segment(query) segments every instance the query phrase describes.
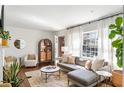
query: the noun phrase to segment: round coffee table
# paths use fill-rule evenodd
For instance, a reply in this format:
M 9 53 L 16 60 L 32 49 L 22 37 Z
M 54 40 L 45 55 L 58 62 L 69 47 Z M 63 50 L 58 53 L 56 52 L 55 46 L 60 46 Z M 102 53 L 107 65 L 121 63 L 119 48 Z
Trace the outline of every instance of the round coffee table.
M 42 72 L 45 73 L 45 78 L 46 84 L 48 79 L 48 78 L 50 74 L 57 72 L 59 72 L 59 79 L 60 77 L 60 68 L 56 66 L 47 66 L 43 67 L 40 69 L 41 73 L 42 76 Z
M 96 73 L 101 77 L 102 75 L 105 79 L 105 83 L 107 87 L 107 78 L 111 78 L 112 76 L 113 75 L 109 72 L 105 71 L 96 71 Z

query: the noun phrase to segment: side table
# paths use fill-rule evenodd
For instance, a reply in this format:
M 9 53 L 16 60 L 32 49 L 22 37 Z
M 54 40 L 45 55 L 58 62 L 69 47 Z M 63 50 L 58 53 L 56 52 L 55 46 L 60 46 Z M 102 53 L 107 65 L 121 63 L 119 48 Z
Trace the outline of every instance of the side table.
M 107 79 L 112 77 L 112 74 L 110 72 L 104 71 L 96 71 L 96 72 L 99 76 L 99 77 L 103 76 L 105 80 L 105 87 L 107 87 Z M 100 78 L 99 78 L 100 80 L 102 79 Z M 98 81 L 98 83 L 99 83 L 99 82 Z

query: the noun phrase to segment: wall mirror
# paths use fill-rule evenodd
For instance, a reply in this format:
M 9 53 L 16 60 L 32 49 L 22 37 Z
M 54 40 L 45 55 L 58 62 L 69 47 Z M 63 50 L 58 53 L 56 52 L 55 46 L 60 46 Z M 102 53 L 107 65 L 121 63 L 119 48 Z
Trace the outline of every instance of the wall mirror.
M 26 45 L 26 42 L 22 39 L 17 39 L 16 41 L 15 39 L 14 46 L 18 49 L 24 49 Z

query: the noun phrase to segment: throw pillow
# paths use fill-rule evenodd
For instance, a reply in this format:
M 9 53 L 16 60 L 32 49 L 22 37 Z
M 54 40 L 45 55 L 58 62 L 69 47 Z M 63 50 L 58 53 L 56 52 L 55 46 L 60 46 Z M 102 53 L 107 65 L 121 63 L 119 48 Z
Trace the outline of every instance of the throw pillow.
M 92 61 L 91 60 L 87 60 L 85 64 L 85 68 L 89 70 L 90 70 L 92 65 Z
M 28 54 L 28 58 L 26 59 L 31 60 L 35 60 L 36 58 L 34 54 Z
M 92 64 L 91 69 L 95 71 L 100 68 L 103 67 L 104 63 L 104 59 L 100 59 L 96 58 L 96 59 L 92 61 Z
M 63 63 L 67 63 L 67 56 L 62 56 L 62 61 Z
M 75 64 L 75 57 L 73 56 L 69 56 L 68 58 L 68 62 L 66 63 L 71 64 Z
M 65 55 L 62 55 L 62 62 L 64 63 L 68 63 L 68 57 L 71 55 L 67 54 L 63 54 Z

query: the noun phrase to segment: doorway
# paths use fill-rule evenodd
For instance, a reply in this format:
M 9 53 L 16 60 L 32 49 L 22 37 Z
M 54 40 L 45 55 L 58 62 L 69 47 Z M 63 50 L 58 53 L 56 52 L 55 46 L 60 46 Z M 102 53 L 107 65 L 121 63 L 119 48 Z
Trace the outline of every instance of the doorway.
M 63 48 L 65 45 L 65 37 L 63 36 L 55 36 L 55 58 L 59 57 L 63 57 L 62 56 L 64 53 Z

